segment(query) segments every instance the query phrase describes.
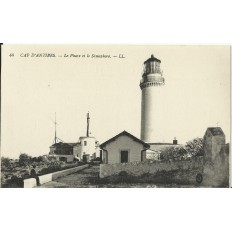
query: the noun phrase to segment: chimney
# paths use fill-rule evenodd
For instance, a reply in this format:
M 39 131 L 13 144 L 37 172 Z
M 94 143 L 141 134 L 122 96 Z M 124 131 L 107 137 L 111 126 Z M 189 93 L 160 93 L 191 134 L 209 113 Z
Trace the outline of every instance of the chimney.
M 176 137 L 174 137 L 173 144 L 173 145 L 177 145 L 178 143 L 178 139 L 177 141 Z

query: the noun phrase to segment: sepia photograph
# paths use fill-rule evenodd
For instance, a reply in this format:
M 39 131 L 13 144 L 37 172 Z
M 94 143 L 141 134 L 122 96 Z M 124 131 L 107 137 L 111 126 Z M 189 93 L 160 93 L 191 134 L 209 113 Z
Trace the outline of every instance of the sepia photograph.
M 227 231 L 231 228 L 231 170 L 231 46 L 232 42 L 231 24 L 232 18 L 230 1 L 201 1 L 167 0 L 119 1 L 95 0 L 80 1 L 72 0 L 50 1 L 42 0 L 37 3 L 27 0 L 3 1 L 1 2 L 0 57 L 0 197 L 1 201 L 0 220 L 2 231 L 40 232 L 44 230 L 59 232 L 80 230 L 97 232 L 146 231 L 170 232 Z
M 230 158 L 230 67 L 231 63 L 230 46 L 207 45 L 43 45 L 13 45 L 1 44 L 1 188 L 216 188 L 230 188 L 229 162 Z

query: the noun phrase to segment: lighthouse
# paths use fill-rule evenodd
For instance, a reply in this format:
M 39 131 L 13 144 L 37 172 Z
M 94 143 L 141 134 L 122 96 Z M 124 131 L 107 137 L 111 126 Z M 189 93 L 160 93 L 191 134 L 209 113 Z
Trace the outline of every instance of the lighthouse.
M 140 82 L 140 87 L 142 92 L 141 109 L 141 140 L 147 143 L 160 142 L 162 141 L 162 132 L 160 128 L 160 124 L 163 123 L 162 118 L 164 118 L 164 115 L 162 115 L 162 91 L 165 84 L 165 80 L 163 76 L 162 70 L 160 68 L 161 60 L 157 59 L 152 54 L 151 57 L 144 62 L 144 66 L 142 78 Z

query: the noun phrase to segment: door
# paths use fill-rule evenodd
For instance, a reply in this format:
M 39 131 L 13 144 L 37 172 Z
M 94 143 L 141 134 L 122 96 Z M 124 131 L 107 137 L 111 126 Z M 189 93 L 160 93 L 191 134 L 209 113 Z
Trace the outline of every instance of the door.
M 83 162 L 87 163 L 87 155 L 83 155 Z
M 89 163 L 89 155 L 83 155 L 83 162 L 87 163 L 88 161 Z
M 128 163 L 128 151 L 121 151 L 121 163 Z

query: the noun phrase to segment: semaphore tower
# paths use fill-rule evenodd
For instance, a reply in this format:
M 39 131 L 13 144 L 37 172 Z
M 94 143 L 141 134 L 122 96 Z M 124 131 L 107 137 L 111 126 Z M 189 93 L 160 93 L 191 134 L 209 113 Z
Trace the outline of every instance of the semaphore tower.
M 158 124 L 159 125 L 162 121 L 160 122 L 159 110 L 162 103 L 162 94 L 161 96 L 162 87 L 165 83 L 162 72 L 160 68 L 161 60 L 157 59 L 152 54 L 151 57 L 144 62 L 144 68 L 142 78 L 140 82 L 140 87 L 142 91 L 141 114 L 141 138 L 144 142 L 151 143 L 159 141 L 161 138 Z

